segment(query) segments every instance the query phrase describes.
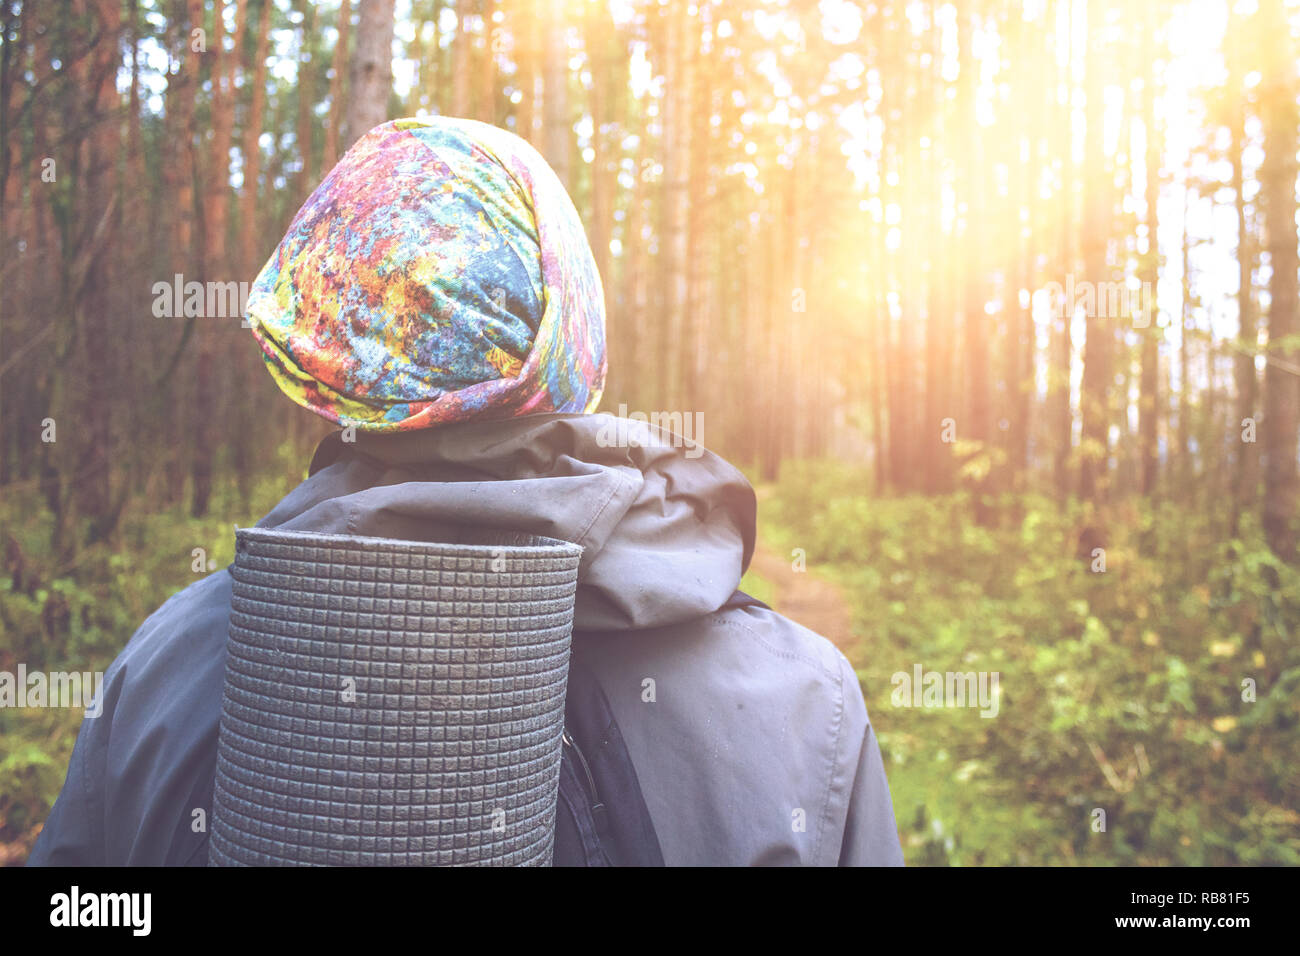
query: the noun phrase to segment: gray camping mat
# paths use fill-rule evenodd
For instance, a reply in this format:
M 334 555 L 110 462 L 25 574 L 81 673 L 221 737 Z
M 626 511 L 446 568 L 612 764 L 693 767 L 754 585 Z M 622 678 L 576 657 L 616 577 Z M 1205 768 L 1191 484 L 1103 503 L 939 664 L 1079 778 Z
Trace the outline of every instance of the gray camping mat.
M 238 533 L 209 859 L 212 865 L 550 865 L 552 853 L 569 653 L 580 546 L 524 534 L 479 536 L 482 543 L 433 543 L 243 528 Z

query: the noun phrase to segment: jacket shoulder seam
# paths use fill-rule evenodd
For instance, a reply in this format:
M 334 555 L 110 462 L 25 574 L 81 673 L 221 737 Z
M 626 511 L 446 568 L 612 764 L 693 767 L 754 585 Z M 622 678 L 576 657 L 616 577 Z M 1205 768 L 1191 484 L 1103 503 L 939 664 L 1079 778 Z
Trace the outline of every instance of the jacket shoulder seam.
M 745 618 L 743 609 L 737 608 L 734 614 L 722 613 L 721 620 L 740 627 L 750 633 L 754 639 L 775 655 L 788 660 L 796 660 L 813 666 L 824 676 L 838 686 L 840 682 L 840 675 L 827 666 L 825 662 L 815 657 L 780 648 L 763 637 L 761 633 L 751 626 Z M 776 612 L 770 612 L 788 623 L 798 625 L 794 622 Z M 808 630 L 820 640 L 830 644 L 829 639 Z

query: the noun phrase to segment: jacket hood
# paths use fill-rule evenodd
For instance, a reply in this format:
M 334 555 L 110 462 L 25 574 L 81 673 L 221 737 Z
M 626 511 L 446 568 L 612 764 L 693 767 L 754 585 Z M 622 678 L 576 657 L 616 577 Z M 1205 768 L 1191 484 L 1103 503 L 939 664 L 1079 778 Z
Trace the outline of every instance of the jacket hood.
M 322 440 L 313 457 L 308 478 L 258 523 L 258 527 L 434 541 L 453 540 L 464 527 L 525 532 L 566 540 L 583 546 L 574 623 L 578 630 L 633 630 L 678 624 L 718 610 L 733 593 L 753 554 L 757 502 L 748 480 L 722 458 L 667 431 L 608 415 L 546 414 L 494 422 L 445 425 L 435 429 L 389 434 L 356 432 L 352 442 L 336 431 Z

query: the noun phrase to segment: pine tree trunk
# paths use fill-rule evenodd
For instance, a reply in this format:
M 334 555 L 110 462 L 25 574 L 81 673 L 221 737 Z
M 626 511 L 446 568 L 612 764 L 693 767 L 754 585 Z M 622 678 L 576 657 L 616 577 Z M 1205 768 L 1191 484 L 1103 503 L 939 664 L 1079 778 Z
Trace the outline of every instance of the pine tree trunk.
M 368 131 L 388 120 L 388 104 L 392 88 L 392 46 L 395 0 L 359 0 L 359 18 L 354 55 L 351 65 L 348 101 L 342 146 L 344 151 Z
M 271 15 L 274 0 L 263 0 L 258 22 L 249 111 L 242 139 L 243 180 L 239 202 L 239 251 L 244 280 L 251 281 L 262 264 L 262 254 L 270 245 L 258 236 L 257 211 L 262 156 L 259 139 L 263 130 L 266 96 L 266 81 Z
M 452 82 L 450 109 L 452 116 L 463 118 L 472 118 L 471 93 L 472 53 L 472 39 L 468 29 L 468 16 L 473 0 L 456 0 L 456 13 L 457 25 L 452 44 Z
M 1106 262 L 1111 194 L 1103 147 L 1103 87 L 1104 75 L 1102 31 L 1105 22 L 1104 5 L 1091 1 L 1087 13 L 1089 45 L 1085 65 L 1086 125 L 1084 171 L 1086 187 L 1082 241 L 1084 281 L 1091 284 L 1094 305 L 1087 317 L 1080 404 L 1082 422 L 1079 497 L 1100 504 L 1106 494 L 1109 451 L 1110 397 L 1114 389 L 1112 351 L 1114 335 L 1112 317 L 1108 315 L 1107 296 L 1102 293 L 1112 280 Z M 1100 542 L 1101 530 L 1095 526 L 1081 546 L 1086 554 Z
M 572 189 L 572 177 L 573 125 L 569 107 L 568 88 L 569 72 L 568 65 L 567 28 L 564 0 L 550 0 L 545 29 L 545 43 L 543 106 L 543 154 L 566 189 Z
M 967 422 L 957 421 L 958 436 L 980 443 L 980 454 L 991 455 L 993 433 L 990 370 L 990 316 L 985 312 L 984 251 L 989 238 L 981 195 L 985 187 L 982 139 L 976 117 L 976 96 L 978 63 L 973 50 L 975 23 L 974 6 L 971 0 L 964 0 L 958 7 L 959 79 L 958 104 L 967 147 L 963 163 L 962 194 L 966 202 L 965 227 L 963 298 L 964 342 L 967 360 Z M 991 486 L 986 477 L 976 482 L 976 518 L 981 524 L 990 519 L 984 499 Z
M 516 69 L 516 84 L 520 92 L 520 100 L 515 110 L 515 134 L 536 145 L 536 78 L 538 55 L 538 22 L 536 6 L 539 0 L 522 0 L 512 20 Z
M 697 25 L 684 5 L 673 5 L 666 9 L 665 90 L 663 109 L 663 148 L 664 164 L 663 185 L 664 221 L 661 243 L 662 281 L 665 292 L 665 307 L 660 366 L 662 391 L 659 398 L 665 409 L 682 408 L 680 346 L 687 332 L 690 177 L 690 120 L 692 53 L 691 37 Z
M 1065 301 L 1052 303 L 1052 328 L 1048 372 L 1048 428 L 1052 441 L 1054 486 L 1058 500 L 1063 501 L 1069 497 L 1073 485 L 1070 461 L 1073 439 L 1073 417 L 1071 405 L 1071 370 L 1073 358 L 1072 317 Z M 1064 284 L 1075 269 L 1075 241 L 1076 235 L 1075 196 L 1076 177 L 1073 157 L 1072 113 L 1058 103 L 1056 107 L 1057 120 L 1055 141 L 1061 165 L 1061 178 L 1058 202 L 1060 209 L 1059 244 L 1056 257 L 1058 283 Z M 1057 0 L 1057 28 L 1063 35 L 1066 54 L 1060 72 L 1060 81 L 1065 85 L 1068 98 L 1073 94 L 1070 20 L 1072 15 L 1071 0 Z
M 296 182 L 296 192 L 299 204 L 305 200 L 314 186 L 316 178 L 313 161 L 313 142 L 314 72 L 318 61 L 312 46 L 315 32 L 315 6 L 306 0 L 296 0 L 296 6 L 302 17 L 299 33 L 298 64 L 298 74 L 295 94 L 297 99 L 297 146 L 301 162 Z
M 1300 331 L 1297 315 L 1297 271 L 1300 267 L 1297 249 L 1296 207 L 1297 145 L 1296 67 L 1284 0 L 1261 0 L 1259 11 L 1266 63 L 1260 96 L 1266 151 L 1260 172 L 1262 210 L 1272 271 L 1268 317 L 1269 361 L 1265 369 L 1263 426 L 1266 458 L 1264 478 L 1263 525 L 1270 547 L 1283 561 L 1297 561 L 1297 505 L 1300 498 L 1300 476 L 1297 472 L 1297 442 L 1300 429 L 1300 377 L 1294 338 Z
M 336 29 L 337 38 L 333 53 L 333 72 L 330 82 L 330 111 L 326 130 L 322 166 L 322 173 L 327 174 L 337 162 L 340 154 L 340 128 L 344 115 L 343 101 L 344 95 L 343 79 L 348 63 L 348 50 L 352 11 L 352 0 L 340 0 Z
M 1145 175 L 1145 192 L 1147 247 L 1142 279 L 1150 291 L 1149 300 L 1143 301 L 1145 328 L 1141 330 L 1141 362 L 1139 408 L 1139 449 L 1141 493 L 1146 496 L 1154 495 L 1158 481 L 1159 365 L 1158 343 L 1160 336 L 1155 296 L 1159 276 L 1158 209 L 1160 182 L 1159 160 L 1161 139 L 1155 121 L 1155 47 L 1156 40 L 1154 16 L 1148 8 L 1147 17 L 1144 82 L 1143 122 L 1146 142 Z
M 1243 154 L 1246 148 L 1245 68 L 1241 63 L 1233 62 L 1234 86 L 1238 94 L 1231 106 L 1229 158 L 1232 166 L 1232 180 L 1237 228 L 1237 259 L 1239 275 L 1239 287 L 1237 295 L 1238 321 L 1237 352 L 1234 358 L 1237 397 L 1236 420 L 1230 431 L 1234 435 L 1235 463 L 1232 498 L 1234 503 L 1231 528 L 1233 535 L 1237 533 L 1241 513 L 1254 510 L 1258 495 L 1259 473 L 1259 441 L 1248 442 L 1243 439 L 1243 431 L 1249 427 L 1248 421 L 1258 421 L 1259 386 L 1255 358 L 1258 347 L 1258 318 L 1254 302 L 1253 275 L 1256 252 L 1251 238 L 1247 211 Z
M 484 122 L 495 125 L 497 100 L 496 95 L 496 35 L 493 14 L 496 7 L 496 0 L 483 0 L 483 43 L 482 58 L 477 72 L 478 86 L 476 101 L 476 117 Z

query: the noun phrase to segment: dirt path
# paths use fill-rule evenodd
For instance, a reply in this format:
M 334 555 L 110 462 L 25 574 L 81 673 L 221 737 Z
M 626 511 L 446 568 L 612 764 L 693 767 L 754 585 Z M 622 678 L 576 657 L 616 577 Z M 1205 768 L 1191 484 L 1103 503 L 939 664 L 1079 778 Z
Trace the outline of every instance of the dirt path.
M 841 651 L 851 658 L 850 648 L 856 642 L 851 630 L 851 614 L 846 601 L 837 586 L 816 576 L 813 571 L 795 571 L 792 566 L 793 559 L 774 551 L 760 542 L 757 547 L 750 568 L 770 584 L 774 590 L 773 606 L 776 611 L 831 640 Z

